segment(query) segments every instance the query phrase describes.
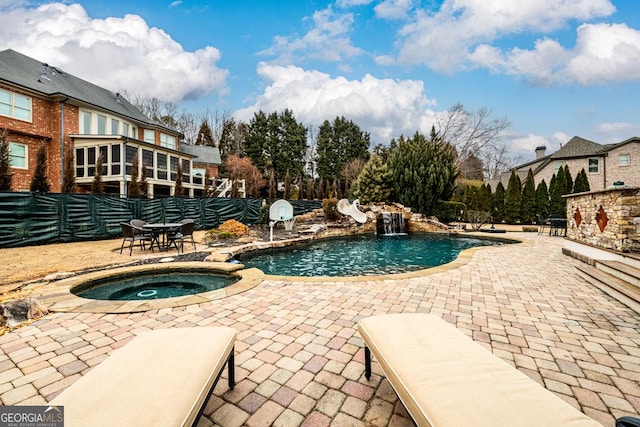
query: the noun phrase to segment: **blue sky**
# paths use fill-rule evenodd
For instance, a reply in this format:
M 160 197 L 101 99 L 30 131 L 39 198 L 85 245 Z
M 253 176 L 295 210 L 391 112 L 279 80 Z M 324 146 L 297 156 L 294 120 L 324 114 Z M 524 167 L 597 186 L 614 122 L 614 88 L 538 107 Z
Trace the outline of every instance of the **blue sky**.
M 495 117 L 507 117 L 512 123 L 502 141 L 512 155 L 524 161 L 534 158 L 534 147 L 545 144 L 552 151 L 575 135 L 601 143 L 614 143 L 640 134 L 640 11 L 635 0 L 433 0 L 237 1 L 105 1 L 57 2 L 0 0 L 0 49 L 11 48 L 110 89 L 172 101 L 190 113 L 216 109 L 248 121 L 256 110 L 268 112 L 292 108 L 297 119 L 312 127 L 343 114 L 371 133 L 374 143 L 388 143 L 391 137 L 429 131 L 435 120 L 442 119 L 453 104 L 460 103 L 471 111 L 489 107 Z

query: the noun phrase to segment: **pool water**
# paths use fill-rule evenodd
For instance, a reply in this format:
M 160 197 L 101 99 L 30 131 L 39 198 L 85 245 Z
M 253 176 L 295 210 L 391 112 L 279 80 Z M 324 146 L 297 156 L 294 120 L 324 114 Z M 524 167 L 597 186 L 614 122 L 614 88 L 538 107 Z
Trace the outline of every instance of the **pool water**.
M 146 273 L 124 278 L 111 278 L 104 281 L 94 282 L 73 293 L 84 298 L 100 300 L 139 300 L 156 299 L 190 295 L 224 288 L 236 282 L 237 278 L 233 276 L 203 273 L 170 272 L 172 273 Z
M 266 274 L 294 276 L 346 276 L 392 274 L 418 270 L 445 264 L 455 260 L 460 252 L 466 249 L 478 246 L 497 245 L 506 244 L 504 240 L 485 239 L 423 233 L 416 233 L 403 236 L 379 237 L 372 235 L 317 240 L 310 244 L 305 244 L 279 249 L 272 249 L 244 254 L 238 258 L 247 268 L 256 267 Z

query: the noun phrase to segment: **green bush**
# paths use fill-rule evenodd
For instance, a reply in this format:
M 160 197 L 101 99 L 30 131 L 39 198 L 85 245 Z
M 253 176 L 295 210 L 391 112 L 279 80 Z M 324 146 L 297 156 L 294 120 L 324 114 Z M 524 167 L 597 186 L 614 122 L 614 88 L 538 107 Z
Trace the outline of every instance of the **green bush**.
M 260 221 L 259 219 L 260 224 L 268 224 L 269 222 L 269 216 L 270 204 L 264 204 L 260 209 Z
M 327 199 L 323 199 L 322 206 L 326 219 L 332 221 L 339 219 L 340 215 L 337 209 L 338 200 L 334 198 Z
M 440 222 L 445 223 L 456 221 L 460 218 L 463 218 L 464 213 L 466 210 L 466 206 L 464 203 L 451 201 L 442 201 L 438 204 L 438 208 L 436 210 L 435 215 L 439 220 Z

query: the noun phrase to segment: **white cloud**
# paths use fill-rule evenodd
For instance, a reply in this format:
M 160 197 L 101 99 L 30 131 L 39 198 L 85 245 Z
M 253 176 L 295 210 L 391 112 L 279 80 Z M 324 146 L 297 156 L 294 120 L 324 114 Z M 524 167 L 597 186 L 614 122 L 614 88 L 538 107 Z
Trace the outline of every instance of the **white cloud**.
M 545 154 L 548 155 L 560 149 L 561 145 L 567 142 L 571 137 L 561 132 L 551 135 L 521 134 L 514 134 L 506 137 L 506 145 L 513 156 L 520 159 L 523 163 L 531 161 L 536 158 L 535 148 L 542 146 L 546 148 Z
M 640 123 L 620 122 L 603 122 L 596 127 L 596 131 L 602 138 L 597 142 L 608 143 L 618 143 L 634 136 L 640 135 Z
M 342 8 L 347 8 L 355 6 L 360 6 L 369 4 L 374 1 L 372 0 L 337 0 L 336 2 L 336 6 Z
M 578 28 L 576 46 L 572 49 L 565 49 L 557 41 L 548 39 L 537 40 L 533 50 L 513 49 L 508 52 L 502 52 L 498 49 L 487 45 L 481 45 L 469 56 L 470 60 L 491 70 L 508 74 L 524 76 L 539 84 L 574 82 L 584 85 L 600 84 L 612 81 L 627 81 L 640 79 L 640 32 L 623 24 L 583 24 Z
M 123 90 L 144 96 L 153 96 L 166 101 L 178 101 L 186 99 L 196 99 L 213 92 L 224 93 L 227 71 L 217 67 L 216 63 L 220 60 L 220 51 L 210 46 L 189 53 L 161 29 L 149 27 L 143 19 L 136 15 L 126 15 L 122 18 L 92 19 L 80 4 L 49 3 L 35 8 L 12 8 L 0 14 L 0 49 L 11 48 L 36 59 L 41 60 L 91 82 L 112 90 Z
M 413 6 L 413 0 L 384 0 L 374 7 L 374 11 L 379 18 L 386 19 L 402 19 L 407 17 L 409 11 Z
M 357 123 L 362 129 L 371 133 L 373 144 L 381 143 L 386 144 L 393 138 L 402 134 L 411 135 L 418 130 L 428 135 L 434 119 L 434 112 L 428 108 L 435 104 L 425 96 L 422 81 L 410 80 L 398 81 L 390 79 L 379 79 L 367 74 L 360 80 L 349 80 L 343 77 L 333 78 L 327 74 L 316 71 L 309 71 L 293 66 L 283 66 L 261 63 L 258 68 L 258 73 L 269 83 L 263 92 L 250 107 L 236 111 L 235 116 L 242 121 L 250 121 L 254 113 L 261 110 L 267 113 L 288 108 L 294 112 L 296 119 L 308 125 L 319 125 L 325 120 L 332 120 L 337 116 L 343 116 Z
M 472 0 L 445 0 L 440 9 L 434 13 L 424 9 L 417 12 L 416 18 L 401 30 L 399 61 L 405 64 L 424 64 L 438 71 L 450 73 L 476 64 L 469 62 L 470 56 L 475 47 L 495 41 L 510 35 L 528 32 L 540 32 L 545 33 L 564 27 L 569 20 L 587 20 L 612 14 L 616 10 L 609 0 L 550 0 L 546 1 L 532 0 L 494 0 L 490 1 Z
M 312 17 L 313 24 L 311 29 L 303 36 L 298 38 L 281 36 L 274 37 L 274 45 L 258 54 L 265 56 L 277 56 L 277 63 L 291 63 L 301 58 L 308 58 L 334 62 L 339 62 L 351 57 L 357 56 L 363 53 L 361 49 L 352 45 L 349 34 L 352 30 L 354 18 L 352 13 L 338 14 L 329 8 L 315 12 Z
M 394 65 L 396 61 L 395 58 L 389 55 L 379 55 L 375 57 L 374 56 L 374 60 L 377 65 L 384 66 Z

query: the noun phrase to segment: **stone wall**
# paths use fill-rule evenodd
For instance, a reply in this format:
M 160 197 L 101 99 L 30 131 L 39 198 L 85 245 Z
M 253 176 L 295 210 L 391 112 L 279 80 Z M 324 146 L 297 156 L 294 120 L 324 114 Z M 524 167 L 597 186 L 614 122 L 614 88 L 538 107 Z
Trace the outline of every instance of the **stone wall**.
M 619 188 L 611 188 L 604 190 L 566 196 L 568 222 L 567 237 L 577 242 L 601 248 L 623 252 L 633 252 L 640 253 L 640 188 L 624 186 Z

